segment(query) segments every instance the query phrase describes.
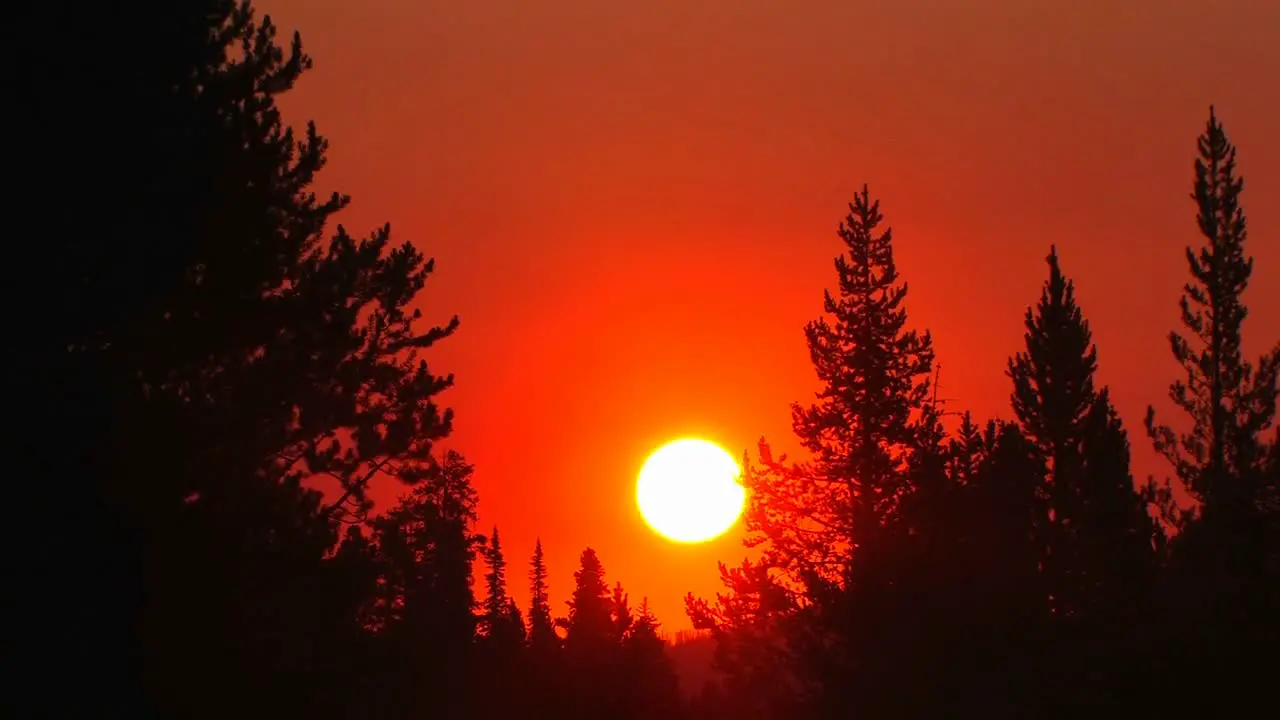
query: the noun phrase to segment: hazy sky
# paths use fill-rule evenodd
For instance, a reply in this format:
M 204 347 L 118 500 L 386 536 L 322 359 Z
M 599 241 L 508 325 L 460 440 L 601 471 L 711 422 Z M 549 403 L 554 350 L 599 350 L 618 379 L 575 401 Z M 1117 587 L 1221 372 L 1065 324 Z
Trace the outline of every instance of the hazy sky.
M 706 596 L 719 588 L 715 559 L 741 559 L 740 532 L 699 547 L 673 546 L 647 530 L 633 508 L 634 477 L 649 449 L 683 434 L 703 434 L 739 454 L 762 435 L 790 447 L 789 402 L 810 399 L 815 385 L 800 328 L 820 311 L 822 289 L 834 285 L 835 230 L 854 192 L 867 182 L 893 227 L 913 324 L 932 329 L 951 408 L 1008 417 L 1006 359 L 1021 343 L 1023 311 L 1038 298 L 1049 244 L 1055 243 L 1099 344 L 1101 372 L 1128 423 L 1140 474 L 1158 470 L 1139 422 L 1148 402 L 1160 402 L 1176 370 L 1166 342 L 1186 275 L 1183 247 L 1196 241 L 1191 188 L 1195 141 L 1214 102 L 1239 150 L 1256 265 L 1247 330 L 1251 352 L 1280 339 L 1280 5 L 1272 0 L 790 0 L 591 2 L 584 0 L 259 0 L 285 31 L 299 29 L 316 65 L 285 103 L 292 124 L 312 117 L 333 144 L 322 186 L 354 195 L 342 223 L 363 234 L 384 222 L 438 261 L 423 310 L 440 321 L 459 313 L 463 326 L 429 358 L 435 371 L 455 373 L 456 445 L 476 464 L 483 525 L 499 524 L 521 604 L 527 555 L 540 534 L 551 566 L 554 612 L 562 613 L 580 550 L 589 543 L 634 601 L 647 594 L 667 629 L 687 627 L 681 597 L 689 590 Z

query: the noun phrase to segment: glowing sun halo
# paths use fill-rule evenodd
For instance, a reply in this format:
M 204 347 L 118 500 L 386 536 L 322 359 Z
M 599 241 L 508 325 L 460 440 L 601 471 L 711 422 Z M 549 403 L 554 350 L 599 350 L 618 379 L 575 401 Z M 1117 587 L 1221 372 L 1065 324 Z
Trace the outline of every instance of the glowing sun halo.
M 739 480 L 740 469 L 732 456 L 714 443 L 696 439 L 680 439 L 664 445 L 649 456 L 639 474 L 636 495 L 639 512 L 654 531 L 671 540 L 684 543 L 704 542 L 722 534 L 735 523 L 742 511 L 745 499 L 745 491 Z

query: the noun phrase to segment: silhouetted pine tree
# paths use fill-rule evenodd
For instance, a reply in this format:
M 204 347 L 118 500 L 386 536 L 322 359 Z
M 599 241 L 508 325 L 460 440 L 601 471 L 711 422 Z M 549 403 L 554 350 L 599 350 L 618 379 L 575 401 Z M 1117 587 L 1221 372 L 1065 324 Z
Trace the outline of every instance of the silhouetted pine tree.
M 556 626 L 551 614 L 548 592 L 548 573 L 540 539 L 538 539 L 531 557 L 528 574 L 530 597 L 526 636 L 528 665 L 527 697 L 533 715 L 540 717 L 558 717 L 568 711 L 566 700 L 571 689 L 562 661 L 560 637 L 556 634 Z
M 974 422 L 970 412 L 964 411 L 954 437 L 948 441 L 948 459 L 947 474 L 959 484 L 968 484 L 976 478 L 979 467 L 987 452 L 988 448 L 985 443 L 981 428 Z
M 581 553 L 579 569 L 574 573 L 575 587 L 572 596 L 567 602 L 569 613 L 561 622 L 566 631 L 565 642 L 566 650 L 576 656 L 595 656 L 604 652 L 603 648 L 609 647 L 615 637 L 610 592 L 604 578 L 604 569 L 593 549 L 588 547 Z
M 378 696 L 367 699 L 374 717 L 467 717 L 471 714 L 469 684 L 477 666 L 474 643 L 477 622 L 472 584 L 472 567 L 476 553 L 482 546 L 483 538 L 474 532 L 476 497 L 470 480 L 474 469 L 456 452 L 450 451 L 433 473 L 402 498 L 398 504 L 374 522 L 382 574 L 377 601 L 369 613 L 370 629 L 377 634 L 378 655 L 371 660 L 381 680 Z
M 1236 175 L 1236 150 L 1211 107 L 1207 125 L 1198 142 L 1193 198 L 1197 205 L 1197 222 L 1204 244 L 1185 250 L 1191 277 L 1181 299 L 1181 320 L 1188 333 L 1170 332 L 1171 350 L 1186 376 L 1170 385 L 1170 398 L 1191 424 L 1182 434 L 1156 421 L 1154 408 L 1149 408 L 1145 425 L 1157 451 L 1171 463 L 1179 486 L 1198 504 L 1188 516 L 1174 518 L 1183 530 L 1172 544 L 1173 575 L 1165 596 L 1170 600 L 1169 621 L 1179 627 L 1174 673 L 1199 677 L 1196 688 L 1179 699 L 1198 710 L 1229 714 L 1265 702 L 1266 669 L 1257 659 L 1272 653 L 1280 633 L 1274 610 L 1280 605 L 1280 508 L 1275 503 L 1280 483 L 1274 460 L 1276 436 L 1264 439 L 1275 420 L 1280 343 L 1260 358 L 1255 366 L 1242 358 L 1242 325 L 1248 311 L 1241 299 L 1252 273 L 1252 259 L 1246 256 L 1247 223 L 1240 201 L 1244 181 Z
M 933 353 L 930 334 L 908 329 L 904 301 L 908 290 L 894 263 L 891 229 L 883 228 L 879 202 L 872 200 L 866 187 L 855 198 L 839 231 L 846 252 L 835 259 L 838 293 L 824 292 L 824 317 L 807 324 L 805 330 L 810 356 L 822 387 L 813 406 L 793 405 L 793 430 L 804 448 L 812 454 L 812 460 L 787 466 L 783 457 L 774 463 L 762 440 L 760 468 L 749 467 L 744 474 L 752 499 L 744 521 L 755 538 L 749 542 L 763 547 L 767 563 L 798 578 L 807 572 L 838 579 L 856 547 L 881 526 L 908 488 L 908 450 L 917 444 L 916 419 L 928 399 Z
M 530 609 L 528 615 L 528 636 L 530 647 L 536 657 L 542 658 L 554 651 L 558 646 L 559 642 L 555 632 L 548 597 L 547 571 L 540 539 L 537 539 L 530 563 L 529 575 L 530 591 Z
M 729 567 L 723 562 L 719 563 L 720 576 L 726 592 L 716 594 L 713 604 L 690 593 L 685 596 L 686 611 L 696 629 L 708 631 L 715 642 L 714 667 L 723 674 L 720 698 L 726 701 L 725 712 L 727 717 L 770 718 L 793 712 L 806 680 L 796 672 L 791 636 L 796 620 L 796 596 L 765 565 L 745 560 L 740 567 Z
M 40 324 L 61 326 L 33 337 L 33 382 L 51 393 L 45 400 L 76 439 L 65 461 L 45 458 L 37 474 L 58 477 L 59 496 L 44 499 L 84 533 L 79 542 L 43 549 L 79 564 L 90 546 L 110 557 L 110 572 L 86 566 L 77 581 L 99 585 L 104 611 L 88 618 L 66 613 L 67 645 L 48 634 L 40 644 L 67 649 L 60 662 L 75 662 L 71 648 L 98 645 L 96 668 L 135 665 L 115 688 L 145 685 L 151 713 L 197 718 L 242 714 L 248 706 L 267 714 L 309 714 L 328 706 L 316 674 L 335 655 L 316 640 L 330 635 L 315 624 L 331 621 L 313 589 L 328 582 L 325 557 L 337 540 L 336 515 L 364 510 L 364 490 L 375 475 L 392 474 L 412 483 L 430 471 L 431 443 L 449 433 L 450 417 L 434 400 L 452 381 L 430 374 L 419 353 L 455 327 L 424 328 L 412 303 L 433 268 L 411 245 L 392 246 L 388 229 L 359 241 L 340 229 L 326 240 L 325 225 L 347 202 L 339 195 L 317 198 L 311 186 L 324 161 L 326 144 L 311 126 L 298 135 L 287 129 L 275 103 L 311 65 L 296 36 L 287 51 L 279 47 L 270 20 L 256 21 L 248 3 L 210 1 L 55 14 L 58 31 L 82 47 L 38 67 L 96 85 L 75 100 L 106 94 L 99 106 L 125 109 L 95 116 L 94 134 L 114 139 L 74 153 L 95 174 L 80 177 L 100 189 L 75 212 L 48 213 L 48 249 L 63 275 L 64 291 Z M 321 474 L 339 488 L 340 502 L 327 504 L 302 481 Z M 31 107 L 60 114 L 68 105 L 33 98 Z M 111 695 L 102 695 L 91 711 L 113 713 Z M 49 138 L 48 148 L 66 147 L 65 138 Z M 66 201 L 59 183 L 44 187 Z M 47 168 L 67 164 L 46 155 Z
M 666 646 L 658 633 L 660 624 L 650 610 L 647 598 L 644 598 L 628 627 L 622 643 L 622 676 L 626 682 L 623 704 L 629 718 L 654 720 L 679 717 L 683 711 L 678 680 L 672 664 L 665 650 Z
M 485 546 L 482 555 L 486 568 L 485 577 L 486 595 L 484 603 L 484 613 L 482 623 L 487 635 L 493 636 L 502 632 L 503 626 L 509 616 L 508 599 L 505 575 L 506 564 L 501 547 L 499 531 L 495 525 Z
M 1145 615 L 1156 563 L 1154 538 L 1158 530 L 1130 473 L 1128 439 L 1105 389 L 1094 388 L 1097 354 L 1086 319 L 1075 300 L 1073 283 L 1062 274 L 1055 247 L 1048 254 L 1049 276 L 1037 306 L 1026 311 L 1025 349 L 1009 360 L 1008 374 L 1013 383 L 1012 408 L 1025 436 L 1033 442 L 1049 471 L 1043 490 L 1047 511 L 1040 519 L 1042 577 L 1059 636 L 1052 659 L 1076 670 L 1068 674 L 1061 701 L 1071 700 L 1080 710 L 1111 701 L 1126 688 L 1119 678 L 1130 671 L 1137 640 L 1127 636 Z
M 505 576 L 506 563 L 501 547 L 499 531 L 495 525 L 481 552 L 486 568 L 484 576 L 486 591 L 480 623 L 483 635 L 480 639 L 480 657 L 477 663 L 482 667 L 477 671 L 476 696 L 470 712 L 483 716 L 504 717 L 524 712 L 529 706 L 524 658 L 525 638 L 524 620 L 514 601 L 508 595 Z
M 516 649 L 522 648 L 527 641 L 526 626 L 523 614 L 514 599 L 508 598 L 504 621 L 512 636 Z
M 847 640 L 851 628 L 839 621 L 855 573 L 879 564 L 874 548 L 892 545 L 882 534 L 925 465 L 924 448 L 938 449 L 937 422 L 926 413 L 934 355 L 930 335 L 907 329 L 906 286 L 900 279 L 894 261 L 891 230 L 883 227 L 879 205 L 863 187 L 838 230 L 846 251 L 835 259 L 839 292 L 824 292 L 824 316 L 804 328 L 811 358 L 822 387 L 813 406 L 793 405 L 793 428 L 811 460 L 788 464 L 785 457 L 774 459 L 764 439 L 759 444 L 759 466 L 745 463 L 744 482 L 750 491 L 745 523 L 751 534 L 746 543 L 764 550 L 760 564 L 721 573 L 732 594 L 718 597 L 716 607 L 688 597 L 687 608 L 697 626 L 717 628 L 724 668 L 743 692 L 759 694 L 758 712 L 801 712 L 792 702 L 801 696 L 819 694 L 834 676 L 842 676 L 858 662 L 842 653 L 857 646 Z M 767 618 L 778 611 L 790 617 Z
M 610 600 L 612 618 L 617 639 L 621 641 L 626 635 L 634 619 L 630 610 L 628 596 L 620 582 L 616 582 Z
M 964 649 L 956 664 L 964 669 L 963 687 L 974 710 L 971 716 L 1018 718 L 1049 715 L 1058 711 L 1053 694 L 1045 691 L 1057 677 L 1045 669 L 1044 655 L 1058 651 L 1048 644 L 1048 603 L 1041 575 L 1041 550 L 1036 535 L 1046 513 L 1042 492 L 1046 470 L 1044 458 L 1015 422 L 990 421 L 986 424 L 974 452 L 978 459 L 976 473 L 962 483 L 961 500 L 952 511 L 959 529 L 957 539 L 966 545 L 960 554 L 967 569 L 954 590 L 958 600 L 950 615 L 950 622 L 968 634 L 955 642 Z M 965 429 L 966 444 L 978 439 Z M 1000 692 L 984 692 L 978 688 L 998 688 Z
M 620 641 L 614 616 L 614 602 L 605 579 L 604 569 L 593 549 L 587 547 L 581 554 L 579 569 L 574 573 L 575 587 L 568 604 L 569 613 L 560 621 L 566 632 L 564 640 L 565 668 L 568 675 L 566 711 L 575 716 L 614 716 L 622 713 L 618 672 Z

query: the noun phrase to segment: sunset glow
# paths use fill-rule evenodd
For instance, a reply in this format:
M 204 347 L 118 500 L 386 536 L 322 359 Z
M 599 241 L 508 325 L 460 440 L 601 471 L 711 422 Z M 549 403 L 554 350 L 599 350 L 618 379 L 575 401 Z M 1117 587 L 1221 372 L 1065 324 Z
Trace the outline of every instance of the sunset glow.
M 745 499 L 745 490 L 738 480 L 740 468 L 728 452 L 711 442 L 695 439 L 681 439 L 665 445 L 650 456 L 640 471 L 637 487 L 637 504 L 644 519 L 659 534 L 673 541 L 685 543 L 703 542 L 721 535 L 733 525 L 741 514 Z

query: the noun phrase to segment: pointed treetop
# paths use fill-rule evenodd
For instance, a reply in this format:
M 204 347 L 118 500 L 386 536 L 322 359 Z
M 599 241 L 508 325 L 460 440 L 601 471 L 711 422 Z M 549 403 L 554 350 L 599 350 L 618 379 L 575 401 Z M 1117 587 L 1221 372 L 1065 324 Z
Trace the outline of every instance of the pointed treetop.
M 1049 277 L 1043 286 L 1040 300 L 1035 307 L 1027 309 L 1025 317 L 1024 349 L 1010 359 L 1006 373 L 1014 385 L 1011 400 L 1015 416 L 1028 437 L 1050 458 L 1064 450 L 1061 443 L 1079 435 L 1078 428 L 1087 415 L 1096 395 L 1093 379 L 1097 366 L 1097 350 L 1093 344 L 1089 325 L 1075 299 L 1073 283 L 1062 272 L 1055 246 L 1045 259 L 1049 267 Z

